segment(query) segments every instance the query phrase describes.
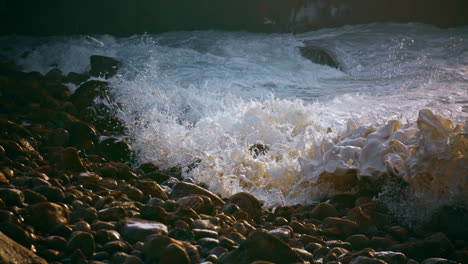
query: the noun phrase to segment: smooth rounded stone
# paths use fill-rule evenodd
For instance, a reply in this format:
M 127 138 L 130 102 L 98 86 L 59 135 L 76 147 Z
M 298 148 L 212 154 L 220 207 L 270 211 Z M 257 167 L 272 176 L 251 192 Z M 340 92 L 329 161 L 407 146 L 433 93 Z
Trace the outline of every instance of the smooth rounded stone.
M 104 244 L 108 242 L 115 241 L 117 241 L 121 239 L 121 237 L 120 233 L 115 230 L 98 230 L 95 235 L 95 241 L 98 243 Z
M 180 220 L 178 220 L 174 222 L 172 226 L 175 228 L 179 228 L 184 230 L 188 230 L 190 229 L 190 225 L 184 221 Z
M 306 235 L 302 235 L 300 238 L 300 242 L 304 245 L 306 245 L 310 243 L 317 243 L 323 246 L 325 245 L 325 243 L 323 237 L 318 236 Z
M 316 258 L 318 257 L 322 257 L 326 256 L 330 252 L 330 248 L 326 246 L 321 246 L 323 247 L 318 248 L 315 250 L 314 250 L 313 254 Z
M 378 252 L 374 252 L 375 257 L 384 261 L 388 263 L 389 264 L 407 264 L 407 260 L 406 256 L 402 253 L 400 252 L 384 251 L 380 251 Z
M 111 254 L 113 254 L 119 252 L 123 252 L 127 253 L 131 250 L 131 246 L 126 242 L 122 241 L 111 241 L 104 244 L 103 249 Z
M 387 264 L 386 262 L 379 259 L 366 257 L 364 256 L 358 256 L 350 261 L 349 264 Z
M 358 231 L 358 225 L 353 221 L 345 219 L 334 217 L 327 217 L 322 223 L 322 230 L 325 234 L 337 236 L 344 237 L 350 236 Z
M 389 249 L 394 245 L 398 243 L 398 242 L 394 240 L 387 237 L 381 237 L 375 236 L 370 240 L 369 247 L 380 250 L 385 250 Z
M 193 234 L 190 230 L 173 227 L 169 232 L 168 236 L 177 240 L 184 241 L 192 241 L 194 238 Z
M 99 220 L 95 220 L 91 225 L 91 227 L 93 231 L 106 230 L 113 230 L 117 228 L 115 223 L 101 221 Z
M 41 178 L 31 178 L 30 183 L 30 185 L 35 187 L 40 186 L 52 187 L 52 185 L 49 181 L 49 179 L 46 180 Z
M 369 233 L 373 233 L 377 230 L 372 219 L 368 214 L 363 211 L 361 207 L 356 207 L 349 210 L 348 211 L 346 215 L 349 219 L 354 221 L 358 224 L 359 230 L 360 232 Z
M 65 193 L 64 195 L 63 191 L 56 187 L 46 186 L 36 186 L 38 187 L 34 187 L 33 190 L 34 191 L 43 195 L 51 202 L 64 202 L 65 198 Z
M 67 240 L 63 237 L 59 236 L 48 236 L 50 237 L 46 237 L 43 242 L 48 248 L 57 249 L 55 250 L 63 251 L 66 247 Z
M 238 232 L 236 230 L 235 232 L 231 232 L 227 234 L 226 233 L 226 237 L 234 241 L 239 244 L 243 243 L 246 239 L 247 238 Z
M 5 175 L 0 171 L 0 186 L 7 185 L 10 183 L 9 179 L 7 179 Z M 2 148 L 0 145 L 0 151 L 1 153 L 1 148 Z
M 47 261 L 33 253 L 32 251 L 27 249 L 16 242 L 1 232 L 0 233 L 0 263 L 11 263 L 34 264 L 46 264 Z
M 6 222 L 0 224 L 0 232 L 4 232 L 3 233 L 22 245 L 27 248 L 30 248 L 33 240 L 31 239 L 33 238 L 29 232 L 25 230 L 22 226 L 11 223 Z
M 23 206 L 25 198 L 23 192 L 20 190 L 12 188 L 7 188 L 3 187 L 5 188 L 0 188 L 0 197 L 8 207 L 15 206 Z
M 124 259 L 126 260 L 122 263 L 125 264 L 144 264 L 144 263 L 140 257 L 133 255 L 129 255 Z
M 37 229 L 45 231 L 50 230 L 57 227 L 61 225 L 67 225 L 70 220 L 70 210 L 66 207 L 55 203 L 49 202 L 40 202 L 29 206 L 30 215 L 27 217 L 27 221 Z
M 153 181 L 149 180 L 138 180 L 135 184 L 134 186 L 141 190 L 145 195 L 149 195 L 153 198 L 158 198 L 164 201 L 168 199 L 167 193 L 164 190 L 160 185 Z
M 122 207 L 120 206 L 115 206 L 117 207 L 112 207 L 99 210 L 98 213 L 99 219 L 103 221 L 118 221 L 122 219 L 127 217 L 128 215 L 127 211 Z
M 72 228 L 68 225 L 60 224 L 52 229 L 51 234 L 51 235 L 55 235 L 65 237 L 69 237 L 73 232 Z
M 269 234 L 273 235 L 282 240 L 287 241 L 292 238 L 293 234 L 292 230 L 291 230 L 287 228 L 279 227 L 281 228 L 272 229 L 274 230 L 269 230 L 268 233 Z
M 95 251 L 96 247 L 93 235 L 87 232 L 78 231 L 74 231 L 68 240 L 67 245 L 67 250 L 71 252 L 75 251 L 76 249 L 80 249 L 84 255 L 88 258 L 92 256 Z
M 327 201 L 341 211 L 342 210 L 347 208 L 351 208 L 355 207 L 356 196 L 352 194 L 338 194 L 333 196 Z
M 80 158 L 77 149 L 73 147 L 69 147 L 62 150 L 56 152 L 51 155 L 51 163 L 55 165 L 57 169 L 62 170 L 66 170 L 77 171 L 81 172 L 86 170 L 83 163 Z
M 106 163 L 100 168 L 100 175 L 106 178 L 109 178 L 118 180 L 122 180 L 126 182 L 128 182 L 132 180 L 139 178 L 138 177 L 132 170 L 128 165 L 120 162 L 111 161 Z
M 88 222 L 88 223 L 92 223 L 93 221 L 98 219 L 98 213 L 96 209 L 92 207 L 75 207 L 71 214 L 71 222 L 77 222 L 82 220 Z
M 108 83 L 102 81 L 92 80 L 84 83 L 79 86 L 71 96 L 71 102 L 79 109 L 83 109 L 86 107 L 93 105 L 95 98 L 104 98 L 108 92 L 109 88 Z
M 408 230 L 403 227 L 399 226 L 394 226 L 389 228 L 389 232 L 392 236 L 395 239 L 401 242 L 405 241 L 409 238 L 409 234 Z
M 456 264 L 457 262 L 442 258 L 428 258 L 421 262 L 421 264 Z
M 331 248 L 334 248 L 338 247 L 343 248 L 347 250 L 352 250 L 352 246 L 351 243 L 342 241 L 340 240 L 330 240 L 325 242 L 327 246 Z
M 240 211 L 240 209 L 238 205 L 230 203 L 227 203 L 227 204 L 223 206 L 222 211 L 226 214 L 230 214 L 228 215 L 234 214 Z
M 335 207 L 329 203 L 324 202 L 319 204 L 311 211 L 309 216 L 312 218 L 316 218 L 317 219 L 322 220 L 328 217 L 338 217 L 339 215 L 339 213 Z
M 302 56 L 317 64 L 326 65 L 337 69 L 341 69 L 341 65 L 338 60 L 336 55 L 330 50 L 324 47 L 318 45 L 312 41 L 305 41 L 303 46 L 299 47 L 299 50 Z
M 213 193 L 194 184 L 183 182 L 177 182 L 179 183 L 175 184 L 171 193 L 170 196 L 171 199 L 175 199 L 184 197 L 192 195 L 204 195 L 210 198 L 215 206 L 223 206 L 225 203 L 221 198 Z
M 207 249 L 211 249 L 219 245 L 219 240 L 214 238 L 205 237 L 197 240 L 197 244 L 199 245 L 203 248 Z
M 311 263 L 314 263 L 314 258 L 313 254 L 312 254 L 306 250 L 298 248 L 292 248 L 299 257 L 305 261 L 307 261 Z
M 288 225 L 293 229 L 294 233 L 305 234 L 303 233 L 308 233 L 308 231 L 304 225 L 304 224 L 301 223 L 295 220 L 294 220 Z
M 12 211 L 6 210 L 0 210 L 0 223 L 9 223 L 17 225 L 21 225 L 22 223 L 22 222 Z
M 218 258 L 223 254 L 229 251 L 229 250 L 224 247 L 220 246 L 215 246 L 217 247 L 212 248 L 208 253 L 207 259 L 209 256 L 209 255 L 213 255 L 217 257 L 216 260 L 217 262 L 217 258 Z
M 261 230 L 256 230 L 249 235 L 246 241 L 241 244 L 238 248 L 224 255 L 220 258 L 220 262 L 224 264 L 239 263 L 250 263 L 254 261 L 260 260 L 276 262 L 280 259 L 282 263 L 292 263 L 304 261 L 297 255 L 297 253 L 286 244 L 276 237 Z
M 158 171 L 159 169 L 159 167 L 153 163 L 151 162 L 145 162 L 147 163 L 142 163 L 138 168 L 138 170 L 142 170 L 145 174 L 155 171 Z
M 184 248 L 176 244 L 170 244 L 163 250 L 159 259 L 159 263 L 163 264 L 167 263 L 168 264 L 172 263 L 189 264 L 191 263 L 188 255 Z
M 99 154 L 108 160 L 113 161 L 123 162 L 127 162 L 131 159 L 132 150 L 131 146 L 127 143 L 121 140 L 114 138 L 110 137 L 102 141 L 98 144 Z
M 279 226 L 284 225 L 288 225 L 289 223 L 287 219 L 283 217 L 275 217 L 274 221 L 274 225 Z
M 45 196 L 34 191 L 29 189 L 26 189 L 22 191 L 25 199 L 25 202 L 29 204 L 35 204 L 35 203 L 47 201 L 47 199 Z
M 139 241 L 143 241 L 147 236 L 156 234 L 157 235 L 168 235 L 168 230 L 167 226 L 161 223 L 157 222 L 144 220 L 140 219 L 130 218 L 126 218 L 119 221 L 119 229 L 121 234 L 123 238 L 133 244 Z
M 255 229 L 255 227 L 249 224 L 247 221 L 243 220 L 238 220 L 233 226 L 237 231 L 244 235 L 246 235 L 252 231 L 256 230 Z
M 152 221 L 156 221 L 167 224 L 171 218 L 170 214 L 166 212 L 167 211 L 163 208 L 159 206 L 149 205 L 145 205 L 140 208 L 141 218 Z
M 70 144 L 78 148 L 86 150 L 90 150 L 94 149 L 95 144 L 97 143 L 99 138 L 99 134 L 96 128 L 92 124 L 80 121 L 79 122 L 75 122 L 70 125 L 68 129 L 70 134 Z
M 60 251 L 52 249 L 41 249 L 37 251 L 37 254 L 46 260 L 47 260 L 48 263 L 52 263 L 55 261 L 59 261 L 62 257 L 62 255 Z
M 182 250 L 177 254 L 185 255 L 180 253 L 183 252 L 186 254 L 184 244 L 181 242 L 166 236 L 162 235 L 150 235 L 145 239 L 144 244 L 143 252 L 146 257 L 146 261 L 160 261 L 161 257 L 165 254 L 164 251 L 168 246 L 172 245 L 176 245 Z M 173 250 L 176 251 L 178 250 Z M 188 260 L 188 255 L 187 258 Z M 173 262 L 176 263 L 178 262 Z
M 237 248 L 239 245 L 239 243 L 235 242 L 235 241 L 224 236 L 222 236 L 218 238 L 219 242 L 219 246 L 226 248 L 229 250 L 231 250 Z
M 107 252 L 105 251 L 102 251 L 94 253 L 92 257 L 91 258 L 92 260 L 103 261 L 108 259 L 112 256 Z
M 73 231 L 77 231 L 90 232 L 92 231 L 91 228 L 90 224 L 84 221 L 80 221 L 76 223 L 73 228 Z
M 139 202 L 142 202 L 144 198 L 144 195 L 142 191 L 137 188 L 133 186 L 129 185 L 130 186 L 126 186 L 119 189 L 128 196 L 131 200 Z
M 176 200 L 176 202 L 179 206 L 183 207 L 187 207 L 191 208 L 200 214 L 210 214 L 214 211 L 214 207 L 213 203 L 210 198 L 204 195 L 191 195 L 189 196 L 183 197 Z
M 311 253 L 312 253 L 316 250 L 322 247 L 322 245 L 318 243 L 311 242 L 307 244 L 304 248 L 306 250 Z
M 213 223 L 208 219 L 197 219 L 193 221 L 192 224 L 193 229 L 207 229 L 212 230 L 218 232 L 220 229 L 221 228 L 217 225 Z
M 244 192 L 240 192 L 233 195 L 229 198 L 228 203 L 236 204 L 242 211 L 247 212 L 250 217 L 254 219 L 259 219 L 257 218 L 261 216 L 262 206 L 262 202 L 258 201 L 256 197 L 248 193 Z
M 79 248 L 75 250 L 74 250 L 70 257 L 70 263 L 73 264 L 81 264 L 88 263 L 87 258 Z
M 64 147 L 68 145 L 70 139 L 70 135 L 68 131 L 66 129 L 62 128 L 56 128 L 58 129 L 54 129 L 49 135 L 47 140 L 47 144 L 51 146 L 59 146 Z
M 192 229 L 193 234 L 195 239 L 198 239 L 206 237 L 210 238 L 214 238 L 217 239 L 218 237 L 218 232 L 215 231 L 210 229 L 201 229 L 196 228 Z
M 349 242 L 355 250 L 360 250 L 369 246 L 370 242 L 369 238 L 366 236 L 362 234 L 354 234 L 356 235 L 349 236 L 346 240 L 346 242 Z
M 91 67 L 90 71 L 90 75 L 96 77 L 103 77 L 106 79 L 113 77 L 117 72 L 121 66 L 121 62 L 113 58 L 105 56 L 96 55 L 92 55 L 90 58 L 90 63 Z

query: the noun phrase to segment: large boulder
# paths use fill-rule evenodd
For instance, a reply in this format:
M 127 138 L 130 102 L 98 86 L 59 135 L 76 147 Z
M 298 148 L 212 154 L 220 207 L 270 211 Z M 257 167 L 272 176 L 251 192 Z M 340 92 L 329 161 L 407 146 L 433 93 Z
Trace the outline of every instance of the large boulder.
M 91 68 L 90 72 L 91 76 L 99 77 L 103 77 L 107 79 L 115 75 L 119 69 L 121 65 L 120 61 L 110 57 L 95 55 L 94 55 L 90 57 Z
M 0 232 L 0 263 L 9 264 L 19 263 L 28 264 L 45 264 L 48 262 L 34 254 L 32 251 L 27 249 L 14 241 L 7 236 Z
M 323 65 L 327 65 L 334 68 L 341 69 L 341 65 L 338 60 L 334 52 L 326 48 L 322 47 L 315 43 L 309 41 L 305 41 L 305 45 L 298 48 L 301 54 L 301 55 L 306 58 L 315 63 Z

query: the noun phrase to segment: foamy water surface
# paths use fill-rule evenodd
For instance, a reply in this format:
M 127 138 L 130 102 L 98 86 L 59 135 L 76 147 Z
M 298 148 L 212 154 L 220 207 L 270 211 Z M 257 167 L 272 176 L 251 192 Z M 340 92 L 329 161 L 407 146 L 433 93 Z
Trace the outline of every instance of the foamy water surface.
M 66 72 L 87 72 L 90 55 L 98 54 L 120 58 L 125 65 L 112 81 L 114 100 L 122 105 L 118 115 L 127 123 L 129 138 L 140 162 L 152 161 L 163 167 L 188 166 L 199 160 L 198 167 L 185 170 L 185 176 L 208 185 L 211 190 L 225 196 L 241 191 L 249 191 L 270 205 L 304 203 L 316 200 L 334 193 L 354 192 L 361 181 L 373 181 L 383 177 L 401 179 L 410 185 L 412 197 L 441 202 L 468 201 L 468 144 L 467 131 L 463 126 L 468 116 L 468 28 L 442 29 L 420 24 L 369 24 L 322 30 L 297 35 L 215 31 L 175 32 L 158 35 L 141 35 L 119 39 L 109 36 L 86 36 L 42 38 L 0 37 L 1 53 L 14 59 L 27 70 L 35 70 L 45 73 L 55 66 Z M 304 40 L 311 40 L 333 51 L 343 66 L 343 71 L 313 63 L 300 55 L 298 48 Z M 269 152 L 255 157 L 248 149 L 257 142 L 269 146 Z

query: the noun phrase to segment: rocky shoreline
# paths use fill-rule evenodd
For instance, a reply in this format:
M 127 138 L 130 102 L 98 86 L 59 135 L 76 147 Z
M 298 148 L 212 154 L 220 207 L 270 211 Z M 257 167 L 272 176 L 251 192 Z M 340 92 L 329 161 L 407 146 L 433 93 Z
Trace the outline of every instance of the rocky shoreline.
M 466 230 L 453 231 L 450 220 L 441 218 L 429 228 L 411 230 L 398 222 L 381 202 L 372 199 L 371 195 L 337 195 L 321 203 L 270 208 L 263 208 L 261 202 L 248 193 L 239 193 L 224 199 L 182 177 L 179 169 L 161 170 L 152 163 L 141 164 L 138 168 L 131 168 L 133 156 L 130 145 L 120 138 L 125 135 L 125 127 L 108 106 L 113 101 L 108 92 L 109 84 L 103 80 L 89 80 L 90 76 L 110 77 L 117 72 L 120 62 L 108 57 L 92 56 L 90 74 L 69 73 L 66 77 L 56 68 L 45 75 L 35 72 L 26 73 L 4 58 L 0 58 L 0 263 L 7 263 L 226 263 L 312 263 L 345 264 L 376 263 L 403 264 L 468 263 L 468 242 L 464 236 Z M 72 95 L 65 83 L 73 83 L 79 87 Z

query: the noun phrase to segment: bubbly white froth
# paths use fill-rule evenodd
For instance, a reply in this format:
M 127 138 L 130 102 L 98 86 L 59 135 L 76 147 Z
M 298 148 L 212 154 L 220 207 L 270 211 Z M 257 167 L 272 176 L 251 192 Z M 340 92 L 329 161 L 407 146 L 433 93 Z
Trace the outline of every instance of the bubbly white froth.
M 265 201 L 267 205 L 303 203 L 335 193 L 355 191 L 354 185 L 364 178 L 377 178 L 384 175 L 401 178 L 412 186 L 414 193 L 448 200 L 467 196 L 467 164 L 466 131 L 455 124 L 466 122 L 468 107 L 468 50 L 466 28 L 444 30 L 420 24 L 369 24 L 310 32 L 299 35 L 209 31 L 195 32 L 178 32 L 118 39 L 108 36 L 58 38 L 40 40 L 25 38 L 2 38 L 1 45 L 18 44 L 5 54 L 16 59 L 25 69 L 46 72 L 55 64 L 65 72 L 87 70 L 89 55 L 100 54 L 120 58 L 126 65 L 112 81 L 114 97 L 122 105 L 119 114 L 130 130 L 129 136 L 141 162 L 152 161 L 164 167 L 187 166 L 200 159 L 197 167 L 186 171 L 186 176 L 207 184 L 211 190 L 225 196 L 241 191 L 249 191 Z M 343 66 L 343 71 L 315 64 L 302 57 L 297 48 L 304 40 L 311 40 L 334 51 Z M 256 143 L 268 144 L 270 150 L 263 155 L 253 156 L 249 148 Z

